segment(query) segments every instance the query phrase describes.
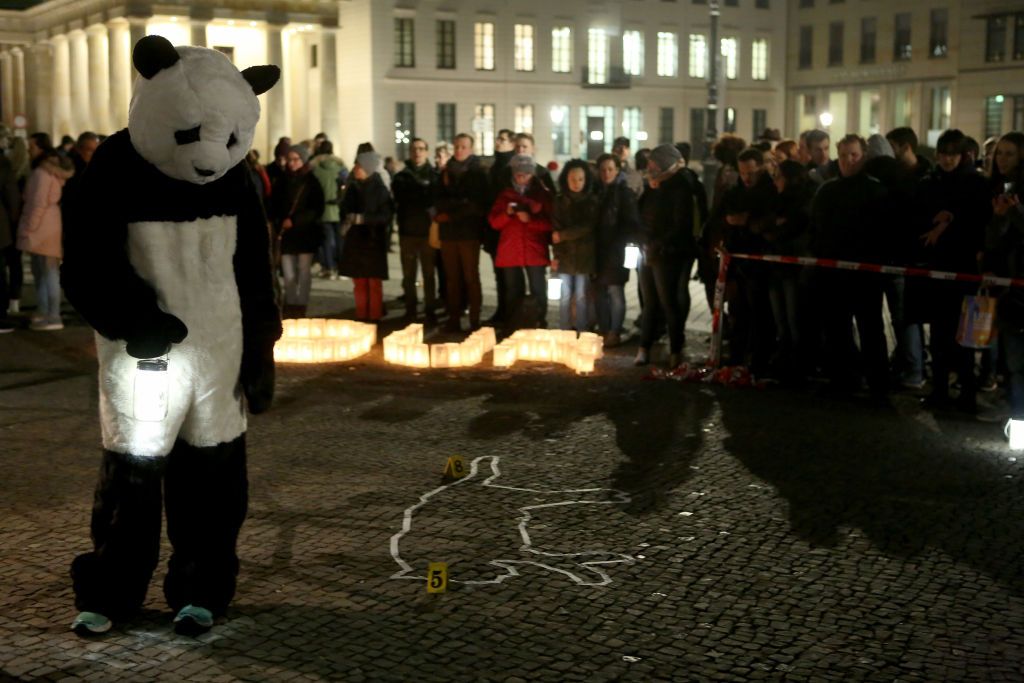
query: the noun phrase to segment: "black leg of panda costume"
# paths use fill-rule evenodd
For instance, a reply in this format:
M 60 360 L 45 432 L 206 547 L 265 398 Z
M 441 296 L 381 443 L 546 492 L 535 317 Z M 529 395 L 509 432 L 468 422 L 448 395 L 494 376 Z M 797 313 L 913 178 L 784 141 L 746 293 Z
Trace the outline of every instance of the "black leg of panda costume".
M 200 605 L 221 617 L 234 596 L 239 565 L 236 549 L 239 532 L 246 516 L 248 501 L 245 438 L 244 434 L 234 441 L 209 448 L 196 448 L 179 439 L 167 458 L 146 458 L 105 451 L 93 507 L 91 526 L 94 550 L 76 557 L 71 568 L 78 610 L 99 613 L 116 620 L 138 612 L 145 599 L 150 580 L 158 562 L 163 507 L 166 511 L 168 536 L 173 547 L 163 588 L 168 605 L 176 612 L 188 604 Z

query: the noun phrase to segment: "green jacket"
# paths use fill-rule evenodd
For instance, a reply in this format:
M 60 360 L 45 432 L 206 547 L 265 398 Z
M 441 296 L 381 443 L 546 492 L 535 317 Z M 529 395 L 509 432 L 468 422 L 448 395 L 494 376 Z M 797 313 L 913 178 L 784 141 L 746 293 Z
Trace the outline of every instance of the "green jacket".
M 343 161 L 334 155 L 319 155 L 310 161 L 311 170 L 323 191 L 325 201 L 324 210 L 321 218 L 321 222 L 340 222 L 339 195 L 339 177 L 348 170 Z
M 583 275 L 593 275 L 597 272 L 596 253 L 596 229 L 599 212 L 599 200 L 594 194 L 587 193 L 574 200 L 566 194 L 560 195 L 555 201 L 553 217 L 553 230 L 559 233 L 562 242 L 553 245 L 554 256 L 558 261 L 558 272 L 562 274 Z

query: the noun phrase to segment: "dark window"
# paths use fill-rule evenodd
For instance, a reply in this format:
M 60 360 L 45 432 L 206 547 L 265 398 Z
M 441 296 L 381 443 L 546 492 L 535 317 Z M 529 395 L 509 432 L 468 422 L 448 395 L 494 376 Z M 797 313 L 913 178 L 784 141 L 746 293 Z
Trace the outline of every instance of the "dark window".
M 1004 97 L 1000 95 L 985 98 L 985 137 L 999 136 L 1002 132 L 1002 113 Z
M 732 133 L 736 133 L 736 112 L 735 108 L 727 107 L 724 113 L 723 132 Z
M 414 48 L 414 37 L 413 32 L 414 28 L 413 19 L 409 18 L 395 18 L 394 22 L 395 60 L 395 67 L 411 67 L 415 66 Z
M 894 61 L 901 61 L 910 60 L 912 55 L 911 36 L 911 13 L 896 13 L 894 20 Z
M 318 64 L 318 47 L 315 43 L 310 46 L 310 68 L 317 68 Z
M 706 122 L 706 118 L 707 110 L 703 108 L 694 108 L 690 110 L 690 141 L 692 148 L 691 153 L 693 158 L 700 159 L 706 157 L 706 141 L 707 137 Z
M 865 64 L 875 63 L 876 57 L 877 19 L 874 17 L 864 17 L 861 22 L 860 63 Z
M 404 159 L 408 158 L 410 141 L 415 135 L 415 103 L 411 102 L 396 102 L 395 111 L 395 130 L 396 156 L 400 159 Z
M 1000 62 L 1005 60 L 1006 44 L 1007 20 L 1006 16 L 991 16 L 987 18 L 986 37 L 986 62 Z
M 455 21 L 449 20 L 437 20 L 437 68 L 442 69 L 452 69 L 456 68 L 455 35 Z
M 1014 37 L 1013 58 L 1016 60 L 1024 59 L 1024 14 L 1016 14 L 1014 18 Z M 1018 127 L 1013 130 L 1020 130 Z
M 830 22 L 829 27 L 828 66 L 841 66 L 843 62 L 843 43 L 844 27 L 843 22 Z
M 948 50 L 948 10 L 944 8 L 932 9 L 930 13 L 930 24 L 929 57 L 934 58 L 941 58 L 946 57 Z
M 659 144 L 671 143 L 674 142 L 674 108 L 670 107 L 661 107 L 659 111 Z
M 455 103 L 437 103 L 437 138 L 439 142 L 452 142 L 456 133 L 456 107 Z
M 770 9 L 770 0 L 755 0 L 755 9 Z
M 1013 123 L 1012 130 L 1016 131 L 1020 131 L 1024 130 L 1024 96 L 1013 96 Z
M 752 139 L 758 139 L 767 128 L 767 110 L 763 109 L 753 109 L 753 128 Z
M 799 68 L 804 69 L 812 68 L 812 58 L 813 30 L 811 26 L 801 26 L 799 33 Z
M 814 7 L 814 0 L 799 0 L 799 8 L 810 8 Z

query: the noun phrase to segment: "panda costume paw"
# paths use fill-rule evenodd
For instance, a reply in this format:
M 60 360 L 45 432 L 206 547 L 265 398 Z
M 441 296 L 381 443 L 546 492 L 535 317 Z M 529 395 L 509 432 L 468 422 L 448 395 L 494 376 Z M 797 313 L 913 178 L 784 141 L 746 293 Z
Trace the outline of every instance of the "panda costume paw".
M 163 514 L 172 550 L 164 587 L 167 603 L 178 613 L 177 628 L 190 631 L 210 629 L 213 615 L 222 617 L 234 595 L 239 567 L 235 544 L 247 512 L 246 412 L 261 413 L 271 406 L 274 381 L 273 347 L 282 330 L 274 293 L 269 232 L 262 204 L 245 162 L 261 112 L 257 98 L 280 78 L 277 66 L 254 66 L 240 72 L 220 51 L 196 47 L 173 47 L 164 37 L 146 36 L 135 45 L 132 58 L 137 71 L 127 129 L 114 133 L 99 147 L 81 180 L 81 199 L 64 229 L 63 288 L 69 300 L 96 332 L 103 456 L 91 520 L 93 550 L 76 557 L 71 567 L 77 607 L 85 615 L 75 629 L 91 633 L 104 624 L 89 614 L 104 615 L 105 621 L 126 619 L 141 608 L 159 556 Z M 135 393 L 139 359 L 166 357 L 158 396 L 167 410 L 137 411 L 138 400 L 155 394 Z

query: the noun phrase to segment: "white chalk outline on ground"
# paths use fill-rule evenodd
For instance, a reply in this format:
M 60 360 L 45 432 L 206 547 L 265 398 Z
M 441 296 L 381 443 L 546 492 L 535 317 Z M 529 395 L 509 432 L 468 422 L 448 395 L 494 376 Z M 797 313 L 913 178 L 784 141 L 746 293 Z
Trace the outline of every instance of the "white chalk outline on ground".
M 572 505 L 624 505 L 632 501 L 628 493 L 614 489 L 598 488 L 555 490 L 536 489 L 505 486 L 492 483 L 502 475 L 499 466 L 500 456 L 482 456 L 472 460 L 470 473 L 466 477 L 441 486 L 421 495 L 418 502 L 404 511 L 402 529 L 390 538 L 390 554 L 402 569 L 391 576 L 392 579 L 426 580 L 426 575 L 410 575 L 416 570 L 400 556 L 400 540 L 412 530 L 413 515 L 435 496 L 451 488 L 467 484 L 478 475 L 482 461 L 490 461 L 491 475 L 479 485 L 488 487 L 535 494 L 610 494 L 610 500 L 569 500 L 521 507 L 518 527 L 522 541 L 520 552 L 534 554 L 541 557 L 576 558 L 597 555 L 604 557 L 611 556 L 617 558 L 576 562 L 580 567 L 588 569 L 601 577 L 600 581 L 593 581 L 565 569 L 547 564 L 541 560 L 493 559 L 488 564 L 505 569 L 506 573 L 492 580 L 461 580 L 449 578 L 450 583 L 477 584 L 499 584 L 510 578 L 521 575 L 515 565 L 531 565 L 564 575 L 580 586 L 606 586 L 613 581 L 600 565 L 626 564 L 631 565 L 637 560 L 633 556 L 615 552 L 589 551 L 574 553 L 560 553 L 541 550 L 533 546 L 528 527 L 533 517 L 532 510 Z

